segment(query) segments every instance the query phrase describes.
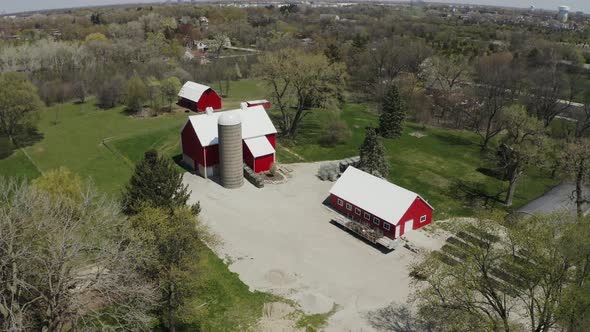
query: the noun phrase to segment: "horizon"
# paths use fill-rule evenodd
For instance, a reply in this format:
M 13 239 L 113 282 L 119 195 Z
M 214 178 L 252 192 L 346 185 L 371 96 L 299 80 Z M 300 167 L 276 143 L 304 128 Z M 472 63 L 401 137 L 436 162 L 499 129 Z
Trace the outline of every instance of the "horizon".
M 156 0 L 142 0 L 138 1 L 128 0 L 59 0 L 44 2 L 41 8 L 37 0 L 22 0 L 17 2 L 12 0 L 0 0 L 0 12 L 8 14 L 36 11 L 75 8 L 135 4 L 146 4 L 163 3 L 166 1 Z M 583 0 L 533 0 L 526 2 L 520 2 L 515 4 L 513 0 L 436 0 L 434 1 L 424 1 L 428 3 L 455 4 L 472 5 L 480 5 L 515 8 L 526 8 L 533 6 L 538 9 L 557 11 L 558 6 L 565 5 L 570 7 L 571 12 L 582 11 L 586 13 L 590 13 L 590 2 Z M 412 0 L 395 0 L 394 2 L 409 2 Z M 182 1 L 184 3 L 189 1 Z

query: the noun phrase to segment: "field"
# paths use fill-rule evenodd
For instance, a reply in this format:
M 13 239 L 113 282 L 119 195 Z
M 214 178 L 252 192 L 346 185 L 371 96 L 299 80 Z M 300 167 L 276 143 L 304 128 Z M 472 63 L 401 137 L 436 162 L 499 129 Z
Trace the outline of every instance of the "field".
M 106 110 L 96 109 L 93 100 L 82 104 L 67 103 L 54 106 L 42 112 L 38 124 L 42 138 L 37 142 L 21 150 L 16 150 L 6 156 L 7 140 L 0 138 L 0 176 L 16 176 L 35 178 L 45 171 L 63 166 L 93 181 L 99 190 L 110 195 L 118 195 L 132 173 L 134 163 L 140 160 L 146 149 L 155 148 L 172 159 L 180 154 L 179 132 L 188 114 L 180 110 L 156 117 L 138 118 L 127 115 L 122 107 Z M 390 167 L 390 181 L 418 192 L 434 206 L 436 220 L 454 216 L 469 216 L 475 214 L 479 205 L 486 203 L 502 209 L 497 199 L 502 198 L 507 184 L 489 175 L 477 145 L 478 137 L 472 133 L 464 131 L 454 131 L 408 123 L 403 137 L 397 140 L 384 140 Z M 377 116 L 362 104 L 346 104 L 341 111 L 315 110 L 305 118 L 298 135 L 292 142 L 279 138 L 276 156 L 281 163 L 307 162 L 340 159 L 356 155 L 364 136 L 364 127 L 376 124 Z M 249 291 L 247 286 L 211 251 L 204 247 L 200 260 L 202 274 L 199 286 L 199 294 L 192 304 L 195 314 L 195 321 L 185 323 L 192 326 L 199 325 L 205 330 L 227 330 L 234 326 L 248 326 L 259 317 L 264 303 L 273 299 L 269 294 Z M 540 170 L 534 169 L 521 179 L 516 190 L 515 207 L 520 206 L 543 193 L 557 183 Z M 224 108 L 237 108 L 241 100 L 266 98 L 264 85 L 258 81 L 244 80 L 232 83 L 229 97 L 224 100 Z M 353 133 L 346 142 L 332 147 L 322 146 L 319 142 L 329 122 L 335 119 L 343 119 Z M 416 131 L 426 136 L 420 138 L 414 136 Z

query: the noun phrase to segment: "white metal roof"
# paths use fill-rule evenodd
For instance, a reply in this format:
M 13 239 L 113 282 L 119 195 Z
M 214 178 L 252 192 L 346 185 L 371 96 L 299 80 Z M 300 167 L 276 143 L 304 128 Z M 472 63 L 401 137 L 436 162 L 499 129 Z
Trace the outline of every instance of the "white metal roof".
M 256 158 L 267 155 L 272 154 L 276 151 L 275 150 L 270 143 L 266 136 L 260 136 L 256 137 L 244 139 L 244 141 L 253 155 Z
M 177 96 L 196 102 L 198 102 L 204 92 L 211 88 L 210 87 L 197 83 L 191 81 L 187 81 L 182 87 L 179 92 Z
M 330 193 L 335 195 L 359 207 L 380 218 L 392 223 L 398 223 L 402 217 L 417 197 L 428 203 L 417 194 L 411 191 L 396 185 L 351 166 L 350 165 L 332 187 Z
M 277 133 L 277 131 L 269 117 L 263 106 L 260 105 L 251 107 L 244 110 L 240 109 L 220 112 L 215 112 L 211 114 L 202 114 L 189 116 L 189 120 L 202 146 L 208 146 L 218 144 L 218 118 L 223 114 L 237 115 L 241 118 L 242 134 L 242 138 L 245 139 Z
M 248 104 L 259 104 L 268 103 L 268 100 L 264 99 L 262 100 L 255 100 L 247 101 Z

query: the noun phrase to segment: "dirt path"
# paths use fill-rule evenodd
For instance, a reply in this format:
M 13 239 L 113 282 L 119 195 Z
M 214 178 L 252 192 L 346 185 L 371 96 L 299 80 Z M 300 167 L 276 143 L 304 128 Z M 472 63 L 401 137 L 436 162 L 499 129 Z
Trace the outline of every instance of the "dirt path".
M 286 147 L 282 145 L 278 144 L 280 147 L 290 154 L 294 156 L 300 160 L 301 161 L 305 161 L 305 158 L 293 151 Z

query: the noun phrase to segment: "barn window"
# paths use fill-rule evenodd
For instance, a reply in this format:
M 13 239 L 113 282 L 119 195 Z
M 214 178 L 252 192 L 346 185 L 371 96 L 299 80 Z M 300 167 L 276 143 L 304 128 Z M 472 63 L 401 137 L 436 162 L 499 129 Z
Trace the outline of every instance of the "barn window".
M 380 223 L 380 219 L 376 217 L 373 218 L 373 222 L 375 225 L 379 225 Z
M 370 214 L 366 212 L 364 213 L 364 217 L 366 220 L 370 220 Z
M 390 226 L 391 226 L 389 223 L 385 222 L 384 221 L 383 226 L 384 229 L 389 231 L 390 230 Z
M 351 211 L 352 209 L 352 205 L 348 203 L 346 203 L 346 209 Z
M 355 214 L 360 216 L 361 214 L 361 210 L 359 208 L 355 208 Z
M 420 217 L 420 222 L 425 222 L 427 218 L 427 217 L 428 216 L 424 215 Z
M 337 202 L 337 203 L 339 206 L 343 206 L 343 200 L 342 199 L 338 199 Z

